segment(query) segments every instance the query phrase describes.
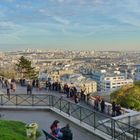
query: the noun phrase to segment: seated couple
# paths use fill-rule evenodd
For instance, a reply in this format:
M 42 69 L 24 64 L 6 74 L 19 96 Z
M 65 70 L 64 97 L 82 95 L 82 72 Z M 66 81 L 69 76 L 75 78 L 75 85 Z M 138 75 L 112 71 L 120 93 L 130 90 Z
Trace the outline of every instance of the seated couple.
M 73 135 L 70 129 L 70 127 L 68 123 L 65 127 L 61 128 L 59 124 L 59 121 L 57 120 L 55 120 L 50 127 L 51 130 L 51 134 L 55 137 L 61 140 L 72 140 Z

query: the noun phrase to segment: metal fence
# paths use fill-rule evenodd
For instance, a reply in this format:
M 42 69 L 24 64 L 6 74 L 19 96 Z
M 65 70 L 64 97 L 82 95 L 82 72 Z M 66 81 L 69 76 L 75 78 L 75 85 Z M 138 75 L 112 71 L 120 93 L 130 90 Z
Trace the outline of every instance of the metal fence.
M 61 98 L 51 95 L 37 94 L 33 95 L 19 94 L 12 94 L 9 98 L 8 96 L 3 94 L 4 95 L 0 95 L 0 105 L 3 106 L 48 106 L 56 108 L 62 112 L 66 113 L 68 115 L 73 117 L 81 122 L 85 123 L 92 127 L 95 131 L 97 129 L 112 137 L 113 140 L 139 140 L 140 138 L 140 130 L 130 125 L 114 119 L 108 116 L 101 113 L 97 112 L 93 110 L 80 105 L 78 105 L 72 102 L 67 100 L 68 99 Z

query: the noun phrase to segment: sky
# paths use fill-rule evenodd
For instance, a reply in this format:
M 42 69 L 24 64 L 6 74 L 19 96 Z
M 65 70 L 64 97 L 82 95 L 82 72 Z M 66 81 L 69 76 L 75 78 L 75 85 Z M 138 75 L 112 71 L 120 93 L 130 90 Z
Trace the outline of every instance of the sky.
M 0 50 L 4 51 L 29 48 L 43 48 L 47 49 L 52 48 L 62 49 L 87 50 L 140 50 L 140 0 L 0 0 Z

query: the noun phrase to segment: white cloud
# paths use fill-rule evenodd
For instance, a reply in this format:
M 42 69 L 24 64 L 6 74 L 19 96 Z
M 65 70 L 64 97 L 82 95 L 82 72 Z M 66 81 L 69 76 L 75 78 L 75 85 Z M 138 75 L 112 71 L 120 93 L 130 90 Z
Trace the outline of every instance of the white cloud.
M 16 4 L 17 9 L 18 8 L 27 9 L 32 9 L 34 7 L 30 4 Z
M 69 20 L 67 20 L 63 18 L 57 16 L 53 16 L 53 19 L 58 22 L 65 25 L 69 25 L 70 24 Z
M 24 33 L 24 28 L 21 26 L 14 23 L 10 21 L 0 21 L 0 37 L 3 38 L 7 38 L 8 39 L 9 38 L 19 40 L 21 40 L 20 36 Z
M 48 11 L 47 9 L 39 9 L 38 11 L 41 13 L 45 14 L 49 12 Z

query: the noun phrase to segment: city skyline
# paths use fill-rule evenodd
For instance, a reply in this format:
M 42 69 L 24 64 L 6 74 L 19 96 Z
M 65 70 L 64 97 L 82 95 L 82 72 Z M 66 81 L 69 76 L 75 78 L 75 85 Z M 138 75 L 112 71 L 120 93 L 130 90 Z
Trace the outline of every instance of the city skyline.
M 1 0 L 0 3 L 0 50 L 7 50 L 31 48 L 46 49 L 52 48 L 69 49 L 76 49 L 83 50 L 81 49 L 98 50 L 139 50 L 140 42 L 139 43 L 140 31 L 140 18 L 139 20 L 140 12 L 139 8 L 140 4 L 140 1 L 136 0 L 120 0 L 116 1 L 110 0 L 107 1 L 103 0 L 21 0 Z

